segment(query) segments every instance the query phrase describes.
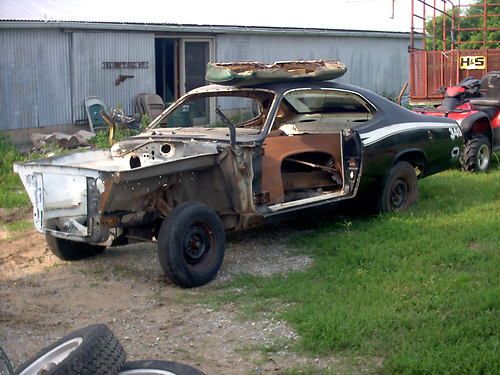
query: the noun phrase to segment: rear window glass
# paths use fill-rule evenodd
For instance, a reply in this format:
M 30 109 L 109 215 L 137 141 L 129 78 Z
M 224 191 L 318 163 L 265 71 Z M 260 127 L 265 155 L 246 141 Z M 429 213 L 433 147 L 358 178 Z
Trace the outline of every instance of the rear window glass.
M 348 92 L 332 90 L 301 90 L 288 93 L 285 97 L 287 104 L 292 107 L 294 111 L 301 114 L 312 113 L 373 113 L 374 111 L 371 105 L 358 95 Z

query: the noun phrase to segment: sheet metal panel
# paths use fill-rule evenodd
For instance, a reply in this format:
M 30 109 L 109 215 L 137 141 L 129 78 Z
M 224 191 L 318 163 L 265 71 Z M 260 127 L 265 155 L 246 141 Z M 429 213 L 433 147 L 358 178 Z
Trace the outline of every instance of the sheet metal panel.
M 127 115 L 135 112 L 133 99 L 137 93 L 155 93 L 155 61 L 154 34 L 150 33 L 106 32 L 73 32 L 72 39 L 71 59 L 72 63 L 72 87 L 73 93 L 72 98 L 73 122 L 79 122 L 86 119 L 84 104 L 85 98 L 89 96 L 98 96 L 102 98 L 108 107 L 122 107 Z M 148 68 L 115 68 L 105 69 L 102 62 L 147 62 Z M 119 75 L 133 75 L 133 78 L 129 78 L 115 86 L 115 81 Z
M 408 58 L 407 47 L 410 39 L 383 37 L 316 36 L 284 35 L 237 35 L 226 34 L 216 36 L 216 54 L 218 62 L 241 61 L 255 61 L 272 62 L 281 60 L 312 59 L 338 59 L 347 65 L 347 73 L 339 81 L 354 84 L 372 90 L 381 94 L 396 95 L 404 83 L 408 81 Z
M 0 44 L 2 51 L 0 55 L 0 130 L 6 130 L 41 127 L 50 125 L 71 123 L 71 116 L 69 70 L 69 35 L 58 30 L 38 29 L 22 30 L 0 29 Z

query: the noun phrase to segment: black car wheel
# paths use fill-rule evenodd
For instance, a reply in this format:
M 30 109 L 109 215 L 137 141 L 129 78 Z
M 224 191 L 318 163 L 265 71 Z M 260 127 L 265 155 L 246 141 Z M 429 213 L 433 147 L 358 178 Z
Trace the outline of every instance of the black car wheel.
M 117 375 L 125 362 L 126 356 L 124 349 L 118 340 L 106 325 L 98 324 L 85 327 L 66 336 L 41 351 L 31 359 L 23 364 L 16 370 L 16 374 L 21 375 L 65 375 L 70 374 L 93 375 Z
M 407 162 L 401 161 L 394 165 L 391 169 L 386 179 L 380 202 L 380 212 L 388 212 L 405 211 L 413 205 L 417 199 L 418 195 L 418 180 L 413 166 Z
M 79 260 L 93 256 L 98 254 L 104 251 L 106 247 L 104 246 L 94 245 L 82 242 L 78 242 L 59 238 L 55 237 L 50 234 L 46 233 L 45 237 L 48 245 L 51 250 L 58 258 L 62 260 L 69 261 Z
M 7 356 L 1 347 L 0 348 L 0 375 L 13 375 L 14 373 L 12 366 Z
M 127 362 L 119 373 L 119 375 L 206 375 L 202 372 L 189 366 L 169 361 L 149 360 L 142 361 Z
M 164 219 L 159 232 L 158 245 L 158 254 L 161 266 L 170 280 L 181 287 L 194 287 L 203 285 L 213 279 L 219 270 L 224 257 L 225 247 L 225 235 L 223 223 L 214 210 L 198 202 L 186 202 L 174 208 L 170 214 Z
M 484 135 L 480 134 L 478 135 L 474 135 L 471 139 L 466 142 L 461 159 L 462 169 L 466 171 L 475 172 L 483 172 L 487 171 L 490 165 L 491 157 L 492 153 L 491 149 L 491 145 L 488 138 Z

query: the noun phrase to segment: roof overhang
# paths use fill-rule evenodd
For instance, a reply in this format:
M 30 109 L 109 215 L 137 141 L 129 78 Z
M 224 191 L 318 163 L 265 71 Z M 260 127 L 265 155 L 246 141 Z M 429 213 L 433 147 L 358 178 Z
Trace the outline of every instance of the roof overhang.
M 311 28 L 275 27 L 247 26 L 215 25 L 171 24 L 116 23 L 96 22 L 60 21 L 35 21 L 13 20 L 0 20 L 0 28 L 21 29 L 59 28 L 66 30 L 121 31 L 149 32 L 160 33 L 233 34 L 253 34 L 276 35 L 300 35 L 350 37 L 396 38 L 401 39 L 409 39 L 411 33 L 401 32 L 355 30 Z

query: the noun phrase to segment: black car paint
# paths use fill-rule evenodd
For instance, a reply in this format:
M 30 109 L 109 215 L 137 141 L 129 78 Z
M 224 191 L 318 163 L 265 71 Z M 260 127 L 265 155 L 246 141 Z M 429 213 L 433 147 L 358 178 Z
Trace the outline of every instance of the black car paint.
M 369 146 L 363 146 L 361 180 L 358 193 L 375 197 L 380 194 L 387 174 L 390 169 L 398 160 L 404 160 L 418 152 L 426 162 L 421 176 L 427 176 L 449 168 L 458 167 L 458 157 L 454 162 L 449 152 L 453 147 L 463 147 L 462 139 L 453 140 L 450 136 L 450 131 L 446 128 L 435 128 L 431 129 L 416 129 L 410 132 L 399 133 L 390 136 Z M 457 125 L 456 121 L 451 119 L 417 114 L 373 92 L 356 86 L 334 82 L 322 82 L 309 81 L 301 82 L 259 85 L 251 87 L 267 89 L 276 92 L 277 99 L 269 115 L 274 119 L 279 103 L 287 92 L 299 89 L 328 89 L 341 90 L 355 93 L 366 99 L 376 110 L 372 119 L 363 123 L 353 124 L 351 129 L 357 133 L 361 139 L 365 134 L 394 125 L 405 123 L 430 123 L 434 124 L 439 123 Z M 267 126 L 272 126 L 272 120 Z M 269 129 L 265 129 L 265 135 Z
M 352 123 L 351 129 L 360 146 L 356 147 L 362 150 L 359 156 L 361 168 L 357 177 L 360 181 L 357 187 L 348 198 L 359 196 L 375 200 L 379 197 L 384 185 L 385 179 L 391 167 L 401 159 L 419 167 L 422 173 L 418 177 L 428 176 L 450 168 L 458 167 L 458 157 L 452 158 L 450 152 L 453 147 L 463 148 L 463 141 L 462 137 L 452 138 L 450 128 L 457 127 L 457 121 L 444 117 L 427 116 L 415 113 L 371 91 L 352 85 L 329 81 L 304 80 L 300 81 L 241 86 L 232 86 L 210 85 L 195 90 L 196 92 L 233 90 L 237 88 L 266 90 L 275 93 L 275 98 L 269 111 L 267 121 L 259 135 L 237 134 L 235 146 L 254 145 L 258 151 L 254 156 L 253 165 L 254 179 L 253 183 L 254 193 L 259 193 L 261 176 L 260 159 L 264 142 L 275 120 L 280 102 L 288 92 L 295 90 L 338 90 L 357 94 L 366 100 L 375 110 L 372 119 L 365 122 Z M 362 141 L 363 137 L 372 132 L 381 131 L 406 123 L 418 125 L 412 130 L 390 133 L 373 144 L 365 145 Z M 216 139 L 221 144 L 230 143 L 230 135 L 228 131 L 225 139 Z M 282 211 L 282 213 L 303 209 L 308 205 Z M 181 134 L 171 133 L 171 138 L 184 138 Z M 416 156 L 423 161 L 422 166 L 415 162 Z M 318 204 L 325 205 L 332 204 L 331 199 Z M 159 136 L 164 136 L 166 128 L 162 128 Z M 200 141 L 207 141 L 207 137 L 199 137 Z M 188 138 L 198 139 L 196 135 Z M 181 100 L 176 106 L 183 105 Z M 442 123 L 443 127 L 435 126 Z M 134 138 L 141 138 L 140 134 Z

